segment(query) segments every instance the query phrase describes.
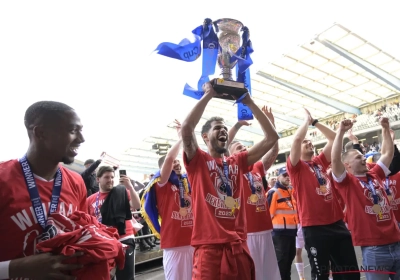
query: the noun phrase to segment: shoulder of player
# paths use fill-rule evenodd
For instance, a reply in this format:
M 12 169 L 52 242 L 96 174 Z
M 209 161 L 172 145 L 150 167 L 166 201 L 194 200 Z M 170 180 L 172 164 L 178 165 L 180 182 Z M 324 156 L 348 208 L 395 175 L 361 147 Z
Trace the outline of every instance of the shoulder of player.
M 0 162 L 0 174 L 8 173 L 13 169 L 15 169 L 22 170 L 19 163 L 17 159 L 11 159 L 13 160 L 9 160 Z
M 95 194 L 91 194 L 88 198 L 87 196 L 87 201 L 95 200 L 95 197 L 99 194 L 97 193 L 93 193 Z
M 238 162 L 240 157 L 242 157 L 247 156 L 248 152 L 246 151 L 242 151 L 244 152 L 236 153 L 238 154 L 228 156 L 226 159 L 227 162 L 233 162 L 231 161 Z

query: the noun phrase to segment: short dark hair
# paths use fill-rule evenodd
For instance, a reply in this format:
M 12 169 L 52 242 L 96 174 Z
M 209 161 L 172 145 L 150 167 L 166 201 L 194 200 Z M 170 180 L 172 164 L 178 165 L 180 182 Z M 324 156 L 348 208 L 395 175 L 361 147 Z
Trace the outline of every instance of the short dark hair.
M 211 129 L 211 125 L 213 121 L 222 122 L 224 122 L 224 119 L 221 117 L 216 116 L 212 117 L 208 120 L 206 122 L 202 127 L 201 134 L 207 133 Z
M 162 165 L 163 165 L 166 158 L 166 156 L 161 156 L 163 157 L 159 158 L 158 163 L 159 168 L 161 169 Z
M 89 159 L 85 161 L 84 164 L 85 166 L 89 164 L 91 165 L 92 164 L 95 162 L 93 159 Z
M 97 178 L 99 178 L 103 176 L 104 174 L 105 173 L 110 172 L 114 173 L 114 169 L 110 166 L 101 166 L 98 171 L 96 175 Z
M 60 113 L 68 112 L 69 111 L 73 111 L 73 108 L 63 103 L 54 101 L 40 101 L 33 104 L 26 110 L 24 118 L 24 124 L 27 129 L 32 129 L 35 124 L 42 122 L 46 120 L 51 120 Z

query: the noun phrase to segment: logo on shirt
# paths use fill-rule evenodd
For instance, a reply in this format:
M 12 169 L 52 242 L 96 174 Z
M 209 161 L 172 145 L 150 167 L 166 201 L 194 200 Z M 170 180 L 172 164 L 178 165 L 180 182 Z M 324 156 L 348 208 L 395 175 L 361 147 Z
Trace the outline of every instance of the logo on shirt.
M 374 178 L 373 183 L 375 190 L 376 188 L 376 193 L 378 200 L 378 204 L 381 210 L 381 212 L 379 213 L 375 213 L 374 208 L 374 200 L 373 195 L 360 181 L 360 184 L 364 190 L 364 196 L 370 201 L 369 205 L 365 205 L 365 211 L 367 214 L 374 215 L 376 216 L 377 222 L 390 220 L 391 216 L 390 211 L 391 207 L 388 202 L 383 193 L 384 191 L 382 187 L 380 187 L 380 183 L 376 180 Z
M 217 169 L 215 160 L 210 160 L 212 161 L 207 161 L 207 165 L 210 172 L 210 176 L 212 181 L 214 182 L 213 186 L 217 195 L 218 196 L 208 193 L 206 196 L 206 200 L 211 206 L 215 208 L 215 216 L 218 218 L 234 219 L 235 215 L 232 209 L 227 208 L 224 201 L 227 195 L 226 187 Z M 238 164 L 233 164 L 228 167 L 229 178 L 227 178 L 230 186 L 232 190 L 233 197 L 238 196 L 237 193 L 239 189 L 237 185 L 238 168 Z M 240 198 L 236 198 L 235 200 L 240 207 Z M 222 166 L 220 166 L 221 171 L 223 172 Z
M 393 199 L 390 202 L 390 204 L 393 210 L 395 211 L 399 210 L 398 204 L 399 205 L 400 203 L 400 198 L 395 199 L 395 198 L 397 195 L 397 187 L 396 189 L 397 180 L 390 180 L 389 185 L 390 186 L 389 189 Z
M 41 241 L 47 240 L 57 233 L 53 231 L 54 229 L 49 220 L 48 223 L 49 231 L 46 233 L 41 233 L 44 231 L 42 229 L 38 230 L 36 226 L 38 223 L 35 217 L 33 207 L 18 212 L 10 217 L 13 222 L 22 230 L 20 231 L 26 232 L 22 246 L 22 249 L 24 256 L 34 255 L 36 251 L 36 245 Z M 59 204 L 58 214 L 59 213 L 64 216 L 69 216 L 75 211 L 77 211 L 77 207 L 72 204 L 68 204 L 61 201 Z M 45 214 L 45 218 L 47 219 L 48 210 L 50 206 L 50 202 L 48 203 L 41 203 Z M 63 224 L 56 225 L 63 230 Z M 35 226 L 34 230 L 31 228 Z
M 321 196 L 323 196 L 325 201 L 331 201 L 333 198 L 331 186 L 331 183 L 329 177 L 323 169 L 322 165 L 316 164 L 316 166 L 320 171 L 320 175 L 324 183 L 325 184 L 321 184 L 318 182 L 319 186 L 315 189 L 317 194 Z M 310 171 L 312 172 L 316 179 L 318 181 L 318 177 L 315 171 L 312 167 L 309 166 Z
M 256 212 L 266 211 L 266 206 L 267 198 L 266 198 L 261 176 L 257 173 L 252 173 L 254 186 L 256 191 L 255 194 L 256 194 L 258 198 L 257 202 L 252 202 L 248 196 L 247 200 L 247 204 L 256 206 L 255 211 L 256 209 Z M 251 193 L 251 187 L 250 182 L 247 175 L 244 174 L 244 176 L 248 182 L 248 187 Z
M 177 210 L 173 210 L 171 216 L 172 219 L 179 220 L 181 221 L 181 227 L 189 227 L 193 226 L 192 202 L 191 196 L 187 194 L 184 194 L 184 203 L 186 210 L 187 208 L 187 213 L 184 217 L 180 214 L 179 210 L 181 206 L 180 202 L 179 189 L 175 185 L 171 185 L 171 189 L 174 193 L 174 200 L 176 206 L 178 206 L 174 208 Z

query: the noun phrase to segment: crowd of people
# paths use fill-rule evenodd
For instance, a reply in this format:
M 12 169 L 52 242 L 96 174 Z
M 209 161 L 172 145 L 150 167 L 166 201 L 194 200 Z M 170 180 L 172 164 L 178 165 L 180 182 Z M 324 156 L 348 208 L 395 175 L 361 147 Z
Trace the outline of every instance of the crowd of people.
M 400 117 L 400 110 L 399 103 L 396 101 L 383 105 L 375 110 L 368 110 L 362 114 L 358 115 L 354 114 L 348 117 L 342 116 L 338 116 L 331 119 L 325 121 L 325 125 L 331 129 L 336 131 L 340 125 L 341 121 L 348 118 L 355 121 L 352 128 L 354 132 L 373 127 L 379 126 L 379 121 L 381 117 L 386 117 L 392 122 L 398 121 Z M 313 141 L 319 141 L 325 139 L 324 135 L 317 129 L 313 129 L 308 132 L 308 138 Z M 280 139 L 280 147 L 283 149 L 289 149 L 293 140 L 293 132 L 289 132 L 290 136 Z M 364 145 L 368 145 L 365 142 Z
M 151 231 L 162 243 L 165 278 L 173 280 L 224 279 L 237 280 L 290 279 L 293 261 L 301 278 L 322 279 L 360 279 L 360 269 L 353 246 L 361 246 L 364 267 L 367 280 L 400 279 L 400 194 L 397 190 L 400 183 L 400 154 L 394 144 L 389 118 L 381 117 L 379 121 L 382 128 L 382 142 L 372 161 L 368 163 L 358 139 L 349 136 L 354 123 L 351 119 L 341 120 L 336 131 L 316 119 L 305 109 L 304 122 L 297 130 L 292 140 L 290 153 L 285 167 L 279 169 L 274 180 L 267 181 L 266 175 L 279 153 L 278 137 L 271 108 L 257 106 L 249 94 L 240 101 L 250 108 L 264 132 L 264 138 L 249 149 L 234 138 L 241 126 L 240 122 L 229 130 L 220 116 L 213 117 L 203 124 L 201 134 L 208 151 L 200 150 L 194 132 L 210 100 L 218 95 L 209 82 L 203 88 L 205 93 L 183 121 L 175 123 L 179 140 L 158 162 L 159 170 L 144 188 L 120 171 L 119 185 L 114 183 L 116 168 L 109 166 L 100 166 L 101 160 L 85 162 L 86 170 L 80 175 L 59 165 L 73 163 L 79 146 L 84 142 L 81 122 L 76 112 L 66 104 L 46 101 L 33 104 L 27 110 L 24 119 L 30 142 L 26 155 L 21 158 L 0 163 L 0 194 L 2 198 L 0 221 L 0 279 L 82 279 L 91 273 L 94 279 L 134 279 L 135 235 L 141 227 L 131 212 L 140 208 L 142 217 Z M 306 137 L 310 124 L 324 135 L 328 143 L 317 155 L 311 140 Z M 303 246 L 307 252 L 312 274 L 305 276 L 301 255 Z M 345 134 L 351 140 L 344 146 Z M 176 158 L 183 148 L 183 159 Z M 182 173 L 182 161 L 187 173 Z M 138 188 L 144 189 L 139 196 Z

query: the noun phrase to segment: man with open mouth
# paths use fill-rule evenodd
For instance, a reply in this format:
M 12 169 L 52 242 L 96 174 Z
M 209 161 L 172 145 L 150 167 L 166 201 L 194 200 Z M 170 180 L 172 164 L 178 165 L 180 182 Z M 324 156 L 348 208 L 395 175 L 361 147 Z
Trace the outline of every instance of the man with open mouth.
M 232 156 L 225 157 L 228 147 L 228 130 L 222 118 L 214 117 L 208 120 L 202 127 L 201 136 L 208 149 L 208 153 L 199 148 L 194 131 L 209 101 L 217 95 L 210 83 L 206 83 L 203 87 L 205 93 L 183 122 L 181 129 L 184 153 L 184 162 L 192 188 L 193 214 L 193 230 L 191 244 L 195 248 L 192 279 L 217 279 L 246 280 L 255 279 L 254 263 L 250 255 L 247 243 L 246 210 L 243 203 L 247 199 L 244 195 L 243 189 L 244 183 L 244 175 L 248 172 L 250 167 L 262 158 L 275 144 L 279 137 L 269 119 L 254 102 L 248 94 L 241 101 L 250 108 L 262 127 L 265 134 L 263 140 L 256 144 L 248 151 L 244 151 Z M 221 188 L 222 183 L 225 188 Z

